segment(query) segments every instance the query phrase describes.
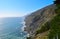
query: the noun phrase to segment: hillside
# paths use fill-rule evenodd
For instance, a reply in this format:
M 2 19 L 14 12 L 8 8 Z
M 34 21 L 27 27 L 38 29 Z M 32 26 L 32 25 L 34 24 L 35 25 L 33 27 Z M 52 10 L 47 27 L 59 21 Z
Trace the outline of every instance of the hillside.
M 50 26 L 45 26 L 45 25 L 49 25 L 51 19 L 53 19 L 53 17 L 55 17 L 56 16 L 56 13 L 55 13 L 55 5 L 54 4 L 52 4 L 45 7 L 32 13 L 33 13 L 27 16 L 26 15 L 25 22 L 26 22 L 26 27 L 25 27 L 25 31 L 27 31 L 32 39 L 36 39 L 39 37 L 40 38 L 43 39 L 43 38 L 47 37 L 46 35 L 47 35 L 50 29 Z M 37 37 L 37 36 L 39 36 Z M 44 36 L 42 37 L 42 36 Z
M 58 0 L 57 0 L 53 2 L 55 3 L 51 5 L 49 5 L 47 6 L 39 10 L 38 10 L 35 12 L 27 16 L 25 20 L 26 21 L 26 25 L 25 29 L 28 33 L 29 35 L 30 36 L 26 38 L 29 39 L 60 39 L 60 1 Z

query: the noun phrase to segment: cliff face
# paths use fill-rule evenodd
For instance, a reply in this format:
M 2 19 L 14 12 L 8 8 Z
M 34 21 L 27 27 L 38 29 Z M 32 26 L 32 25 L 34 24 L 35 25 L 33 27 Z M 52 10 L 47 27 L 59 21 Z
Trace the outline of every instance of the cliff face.
M 26 24 L 25 31 L 27 31 L 30 35 L 34 35 L 37 29 L 42 27 L 43 25 L 54 17 L 55 13 L 55 5 L 53 4 L 50 5 L 45 7 L 39 10 L 38 10 L 27 16 L 26 16 L 25 20 Z M 49 26 L 48 25 L 48 27 L 49 27 Z

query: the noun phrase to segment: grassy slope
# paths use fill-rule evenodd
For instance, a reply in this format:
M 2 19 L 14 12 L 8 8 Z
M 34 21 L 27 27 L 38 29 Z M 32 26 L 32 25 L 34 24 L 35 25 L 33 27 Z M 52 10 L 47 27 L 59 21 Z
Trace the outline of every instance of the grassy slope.
M 51 20 L 50 27 L 51 25 L 50 30 L 49 39 L 53 39 L 53 38 L 57 39 L 57 35 L 58 35 L 58 39 L 60 39 L 60 8 L 59 10 L 60 6 L 60 5 L 57 5 L 58 8 L 55 10 L 57 15 L 56 15 L 52 21 Z
M 59 7 L 55 10 L 57 15 L 50 21 L 49 25 L 46 23 L 39 31 L 38 29 L 36 35 L 35 39 L 53 39 L 53 38 L 57 39 L 57 33 L 58 35 L 58 39 L 60 39 L 60 8 L 59 10 L 60 6 L 60 5 L 56 6 Z M 48 28 L 47 26 L 50 26 L 50 31 L 47 32 Z M 46 24 L 47 24 L 47 25 L 46 26 Z
M 58 7 L 55 11 L 57 15 L 50 21 L 49 25 L 46 23 L 48 25 L 46 25 L 42 28 L 41 29 L 36 31 L 37 32 L 35 38 L 33 39 L 55 39 L 53 38 L 57 39 L 57 35 L 58 35 L 58 39 L 60 39 L 60 5 L 57 5 L 57 7 Z M 50 28 L 47 32 L 48 27 L 47 26 L 50 26 Z M 46 27 L 47 27 L 47 28 L 46 29 Z
M 34 39 L 48 39 L 48 32 L 50 31 L 47 31 L 36 35 Z

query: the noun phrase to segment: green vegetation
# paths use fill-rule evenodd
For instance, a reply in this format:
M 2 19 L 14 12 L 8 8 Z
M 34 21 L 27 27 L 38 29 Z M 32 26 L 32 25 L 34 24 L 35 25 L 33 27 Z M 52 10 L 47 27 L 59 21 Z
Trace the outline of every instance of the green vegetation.
M 57 8 L 56 10 L 55 8 L 55 11 L 57 15 L 48 23 L 48 21 L 43 27 L 42 25 L 41 29 L 39 29 L 36 31 L 36 35 L 40 33 L 44 32 L 50 29 L 49 36 L 48 34 L 49 39 L 60 39 L 60 4 L 56 4 Z
M 60 4 L 56 4 L 57 8 L 55 11 L 57 15 L 56 15 L 50 23 L 51 28 L 50 26 L 50 28 L 49 39 L 60 39 Z
M 43 26 L 42 26 L 40 30 L 39 28 L 36 32 L 36 35 L 40 33 L 42 33 L 49 30 L 50 26 L 49 27 L 49 22 L 48 22 Z
M 27 37 L 27 39 L 31 39 L 31 37 Z
M 51 20 L 50 27 L 51 25 L 50 30 L 49 39 L 53 39 L 56 35 L 57 37 L 57 34 L 60 34 L 60 14 L 57 15 L 57 17 L 56 15 L 52 21 Z
M 56 7 L 57 5 L 57 9 L 55 9 L 55 12 L 58 14 L 60 14 L 60 5 L 57 4 Z
M 34 35 L 40 34 L 38 33 L 42 33 L 46 31 L 50 30 L 48 36 L 49 39 L 60 39 L 60 4 L 57 3 L 56 6 L 58 7 L 55 9 L 56 15 L 50 22 L 45 23 L 45 25 L 43 26 L 41 26 L 41 28 L 36 30 L 36 34 Z M 34 20 L 34 22 L 38 20 L 39 20 L 39 16 L 35 16 L 37 17 L 33 18 L 37 20 Z M 27 37 L 27 39 L 31 39 L 31 37 Z

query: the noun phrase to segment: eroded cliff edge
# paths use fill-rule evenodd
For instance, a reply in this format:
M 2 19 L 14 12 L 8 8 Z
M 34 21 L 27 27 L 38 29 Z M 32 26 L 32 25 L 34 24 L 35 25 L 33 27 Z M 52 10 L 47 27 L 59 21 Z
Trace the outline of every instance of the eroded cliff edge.
M 27 31 L 30 35 L 30 36 L 34 37 L 36 33 L 37 30 L 42 28 L 42 27 L 47 21 L 48 25 L 49 25 L 49 21 L 56 15 L 55 11 L 55 7 L 56 8 L 54 4 L 50 4 L 52 5 L 49 5 L 43 8 L 38 10 L 27 16 L 26 16 L 25 20 L 26 24 L 25 31 Z M 49 28 L 50 26 L 46 26 L 47 29 L 42 31 L 41 30 L 42 35 L 45 33 L 47 34 L 49 30 Z M 46 31 L 47 32 L 45 32 L 45 31 Z

